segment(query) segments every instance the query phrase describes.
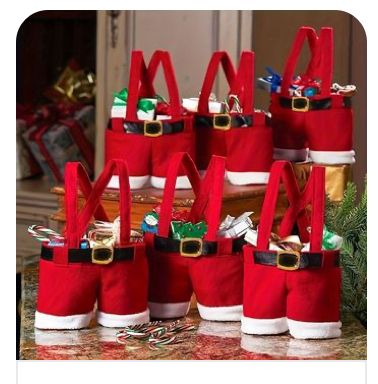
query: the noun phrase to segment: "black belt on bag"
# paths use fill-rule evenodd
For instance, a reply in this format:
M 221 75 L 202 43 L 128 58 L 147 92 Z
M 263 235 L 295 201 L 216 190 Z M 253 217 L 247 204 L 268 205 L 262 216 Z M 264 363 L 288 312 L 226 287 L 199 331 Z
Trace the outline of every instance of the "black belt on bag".
M 207 116 L 197 115 L 195 118 L 195 125 L 209 127 L 220 130 L 228 130 L 231 128 L 237 128 L 250 127 L 254 125 L 253 115 L 249 115 L 235 114 L 231 115 L 227 114 L 215 114 L 212 116 Z M 270 126 L 270 117 L 267 115 L 265 115 L 265 124 Z
M 306 97 L 293 97 L 289 98 L 281 97 L 279 99 L 280 106 L 284 108 L 292 109 L 293 111 L 304 112 L 311 110 L 321 110 L 330 109 L 332 106 L 332 98 L 316 99 L 310 99 Z M 343 97 L 343 103 L 345 108 L 351 108 L 351 97 Z
M 154 121 L 132 122 L 128 121 L 124 121 L 123 125 L 125 132 L 130 133 L 136 134 L 140 134 L 149 137 L 157 137 L 166 134 L 178 133 L 183 132 L 184 128 L 184 121 L 182 120 L 174 122 L 165 121 L 161 120 L 152 120 Z
M 206 255 L 217 254 L 218 250 L 218 241 L 207 241 L 202 239 L 196 238 L 186 238 L 179 240 L 174 239 L 170 238 L 162 237 L 155 235 L 154 240 L 154 245 L 156 250 L 161 252 L 174 253 L 179 253 L 185 257 L 198 257 L 202 255 Z M 232 252 L 234 253 L 241 252 L 242 248 L 246 243 L 243 237 L 238 238 L 234 238 L 232 241 Z
M 68 249 L 68 263 L 85 263 L 104 264 L 108 264 L 114 261 L 133 261 L 134 259 L 135 247 L 116 248 L 103 246 L 99 246 L 94 248 L 80 249 Z M 45 260 L 52 261 L 53 259 L 53 248 L 42 247 L 41 254 L 41 258 Z
M 284 250 L 280 251 L 253 251 L 254 263 L 259 264 L 270 266 L 274 266 L 280 269 L 291 271 L 300 269 L 311 268 L 321 268 L 323 265 L 323 254 L 320 252 L 307 252 L 287 251 Z M 335 254 L 333 262 L 335 267 L 339 267 L 339 254 Z

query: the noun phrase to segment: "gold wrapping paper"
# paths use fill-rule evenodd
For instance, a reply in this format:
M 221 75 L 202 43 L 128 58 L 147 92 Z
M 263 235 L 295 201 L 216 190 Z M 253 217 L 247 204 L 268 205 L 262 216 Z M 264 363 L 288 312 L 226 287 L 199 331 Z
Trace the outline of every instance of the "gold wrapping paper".
M 332 201 L 338 202 L 342 200 L 344 191 L 349 180 L 351 182 L 352 170 L 350 165 L 324 165 L 326 169 L 326 191 Z M 297 163 L 293 165 L 296 176 L 299 182 L 304 184 L 307 181 L 313 164 L 311 163 Z

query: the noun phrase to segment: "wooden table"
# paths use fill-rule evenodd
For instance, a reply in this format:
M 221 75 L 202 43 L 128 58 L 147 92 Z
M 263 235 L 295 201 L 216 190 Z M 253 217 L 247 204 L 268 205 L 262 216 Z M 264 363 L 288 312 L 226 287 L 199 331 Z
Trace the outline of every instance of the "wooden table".
M 225 182 L 223 195 L 222 218 L 228 214 L 233 216 L 237 216 L 247 211 L 253 211 L 252 221 L 258 222 L 260 217 L 261 209 L 265 194 L 266 185 L 239 186 L 235 186 Z M 132 191 L 131 227 L 138 230 L 145 214 L 162 202 L 163 190 L 152 188 L 146 188 Z M 111 220 L 118 216 L 118 206 L 119 194 L 118 190 L 107 189 L 103 195 L 102 203 Z M 191 190 L 178 190 L 175 195 L 174 208 L 179 209 L 186 209 L 190 208 L 193 202 L 194 195 Z M 52 192 L 58 197 L 58 211 L 52 215 L 52 219 L 56 220 L 61 223 L 65 223 L 64 200 L 64 188 L 60 186 L 52 188 Z M 282 190 L 278 199 L 275 220 L 279 220 L 282 216 L 287 205 L 286 198 Z M 79 197 L 79 205 L 82 205 L 84 201 L 83 197 Z

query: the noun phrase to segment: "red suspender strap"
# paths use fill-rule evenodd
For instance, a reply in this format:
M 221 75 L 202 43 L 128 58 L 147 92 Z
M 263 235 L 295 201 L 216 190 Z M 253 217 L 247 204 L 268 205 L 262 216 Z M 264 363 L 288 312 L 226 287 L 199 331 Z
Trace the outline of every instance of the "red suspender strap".
M 65 200 L 66 222 L 66 226 L 64 232 L 67 239 L 67 245 L 72 248 L 76 244 L 80 242 L 81 237 L 77 233 L 78 211 L 78 187 L 79 187 L 85 199 L 88 199 L 92 191 L 92 186 L 86 171 L 84 167 L 78 162 L 67 162 L 65 168 Z M 108 221 L 108 216 L 100 203 L 96 209 L 94 214 L 95 218 L 99 220 Z
M 211 58 L 206 72 L 201 91 L 199 98 L 198 109 L 199 114 L 205 114 L 209 112 L 208 106 L 208 102 L 215 80 L 218 70 L 219 65 L 221 64 L 226 77 L 228 83 L 231 89 L 235 84 L 236 76 L 235 70 L 228 54 L 224 51 L 220 51 L 218 52 L 214 52 Z
M 333 76 L 333 63 L 334 51 L 333 32 L 333 28 L 321 28 L 319 40 L 319 48 L 321 57 L 320 60 L 319 78 L 321 79 L 321 90 L 320 94 L 325 97 L 330 95 L 330 90 L 332 82 Z
M 281 94 L 284 96 L 289 96 L 289 89 L 292 82 L 293 81 L 294 71 L 298 61 L 305 39 L 309 40 L 308 41 L 311 53 L 311 59 L 306 71 L 307 75 L 312 77 L 319 62 L 317 55 L 317 50 L 318 46 L 317 37 L 316 33 L 314 29 L 309 27 L 301 27 L 298 31 L 295 38 L 289 55 L 286 63 L 282 78 Z
M 254 93 L 253 89 L 254 83 L 254 52 L 250 51 L 243 51 L 241 56 L 234 87 L 231 90 L 230 94 L 235 94 L 239 96 L 239 100 L 243 110 L 243 114 L 252 114 L 254 110 L 254 99 L 253 101 Z
M 180 104 L 180 99 L 176 80 L 172 62 L 169 53 L 165 51 L 156 51 L 151 58 L 151 59 L 148 69 L 146 67 L 143 59 L 143 55 L 141 51 L 134 51 L 132 55 L 128 93 L 126 116 L 127 120 L 137 120 L 137 105 L 139 97 L 145 96 L 154 97 L 156 93 L 148 94 L 153 88 L 152 83 L 156 75 L 159 65 L 161 65 L 163 69 L 165 80 L 167 85 L 170 102 L 170 113 L 173 118 L 179 118 L 181 109 Z M 139 85 L 141 79 L 145 79 L 140 88 Z M 145 88 L 148 86 L 149 90 Z
M 189 221 L 196 222 L 204 218 L 207 224 L 207 232 L 203 239 L 210 241 L 216 241 L 219 226 L 222 204 L 223 189 L 224 185 L 225 163 L 225 158 L 213 155 L 204 178 L 202 182 L 200 192 L 193 204 L 190 215 Z
M 314 167 L 311 173 L 304 190 L 300 192 L 294 173 L 292 166 L 289 162 L 283 161 L 276 161 L 271 168 L 270 176 L 263 205 L 258 232 L 257 249 L 268 249 L 269 238 L 273 223 L 275 209 L 278 196 L 281 177 L 286 190 L 289 203 L 290 204 L 281 222 L 279 235 L 282 237 L 290 235 L 293 229 L 295 223 L 297 223 L 301 240 L 303 242 L 310 241 L 310 251 L 321 251 L 324 219 L 325 179 L 325 171 L 324 167 Z M 311 217 L 311 221 L 308 220 L 306 209 L 309 204 L 312 204 Z M 308 229 L 311 225 L 311 233 L 309 238 Z
M 278 197 L 281 178 L 281 176 L 285 168 L 290 166 L 290 163 L 285 161 L 277 161 L 273 163 L 270 172 L 269 179 L 263 204 L 261 212 L 260 221 L 258 228 L 257 249 L 268 249 L 269 240 L 274 218 L 275 210 Z
M 146 87 L 150 87 L 147 89 L 153 93 L 148 96 L 152 97 L 156 94 L 150 84 L 146 66 L 143 56 L 143 51 L 132 51 L 130 64 L 130 68 L 128 90 L 127 104 L 126 113 L 126 120 L 137 120 L 137 107 L 139 96 L 140 83 L 142 82 L 145 91 L 146 91 Z
M 322 247 L 323 232 L 325 209 L 325 167 L 313 166 L 312 171 L 313 178 L 312 195 L 312 202 L 311 223 L 310 246 L 310 251 L 316 252 L 321 251 Z
M 172 218 L 172 212 L 175 188 L 177 177 L 182 166 L 191 183 L 195 196 L 197 196 L 200 190 L 201 182 L 200 176 L 192 159 L 186 152 L 178 152 L 173 154 L 170 160 L 167 172 L 165 185 L 163 194 L 163 198 L 160 209 L 158 228 L 158 235 L 164 237 L 168 237 L 170 225 Z
M 92 192 L 78 218 L 77 231 L 82 236 L 88 225 L 94 211 L 100 202 L 101 195 L 106 188 L 113 174 L 118 174 L 120 182 L 119 196 L 120 206 L 120 240 L 118 245 L 121 247 L 128 245 L 130 241 L 130 221 L 131 199 L 129 180 L 129 174 L 127 164 L 124 160 L 118 159 L 113 159 L 108 162 L 93 187 Z

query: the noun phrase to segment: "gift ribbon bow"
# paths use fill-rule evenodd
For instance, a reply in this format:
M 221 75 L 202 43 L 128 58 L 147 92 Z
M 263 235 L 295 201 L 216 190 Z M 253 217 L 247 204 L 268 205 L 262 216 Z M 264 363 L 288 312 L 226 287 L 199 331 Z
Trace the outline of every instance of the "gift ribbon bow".
M 277 92 L 278 87 L 281 85 L 281 76 L 277 73 L 270 67 L 266 67 L 266 70 L 269 74 L 269 76 L 265 77 L 262 78 L 267 81 L 271 84 L 271 93 L 273 93 Z
M 114 99 L 113 106 L 127 106 L 128 90 L 125 88 L 119 92 L 115 92 L 113 93 Z M 149 111 L 154 110 L 154 105 L 150 100 L 143 98 L 141 98 L 138 102 L 137 108 L 142 111 L 146 113 Z

